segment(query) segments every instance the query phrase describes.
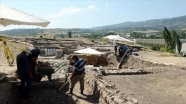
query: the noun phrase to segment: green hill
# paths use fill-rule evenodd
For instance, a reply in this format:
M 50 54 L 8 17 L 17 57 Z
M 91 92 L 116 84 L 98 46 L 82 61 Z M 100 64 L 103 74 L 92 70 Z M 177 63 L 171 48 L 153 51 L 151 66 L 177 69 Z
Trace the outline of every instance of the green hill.
M 157 19 L 144 21 L 136 22 L 126 22 L 118 24 L 110 25 L 106 26 L 94 27 L 90 29 L 97 30 L 134 30 L 132 31 L 141 30 L 162 30 L 164 26 L 165 27 L 166 27 L 170 29 L 181 29 L 186 28 L 186 16 L 181 16 L 179 17 L 170 18 L 162 19 Z
M 59 34 L 67 34 L 68 31 L 72 31 L 74 33 L 94 33 L 96 32 L 101 33 L 113 31 L 129 32 L 128 33 L 132 31 L 140 31 L 153 30 L 162 31 L 163 27 L 166 27 L 171 30 L 176 29 L 174 30 L 182 29 L 186 29 L 186 16 L 181 16 L 179 17 L 170 18 L 160 19 L 156 19 L 144 21 L 136 22 L 126 22 L 118 24 L 110 25 L 106 26 L 102 26 L 90 28 L 89 29 L 81 28 L 66 29 L 62 28 L 46 29 L 38 29 L 40 28 L 32 29 L 15 29 L 3 31 L 0 31 L 0 34 L 5 34 L 11 36 L 24 36 L 40 34 L 44 33 L 49 34 L 54 34 L 52 35 Z
M 41 33 L 42 33 L 42 29 L 37 28 L 35 29 L 14 29 L 2 31 L 0 31 L 0 34 L 5 34 L 11 36 L 27 36 L 36 34 Z

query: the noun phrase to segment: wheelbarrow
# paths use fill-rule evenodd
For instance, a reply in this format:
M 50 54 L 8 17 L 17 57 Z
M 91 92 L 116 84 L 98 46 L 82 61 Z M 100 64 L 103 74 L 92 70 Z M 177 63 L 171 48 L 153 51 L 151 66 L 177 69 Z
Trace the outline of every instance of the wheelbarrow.
M 39 74 L 43 75 L 47 75 L 49 81 L 51 81 L 52 77 L 52 73 L 53 74 L 59 70 L 60 70 L 63 65 L 62 65 L 57 68 L 59 69 L 55 69 L 52 67 L 43 67 L 35 69 L 39 72 Z

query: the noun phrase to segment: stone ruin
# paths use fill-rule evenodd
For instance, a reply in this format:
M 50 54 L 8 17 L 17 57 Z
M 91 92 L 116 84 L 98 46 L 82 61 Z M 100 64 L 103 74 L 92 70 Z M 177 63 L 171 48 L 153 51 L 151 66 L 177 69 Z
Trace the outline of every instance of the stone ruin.
M 109 65 L 112 60 L 116 61 L 117 62 L 117 60 L 113 59 L 115 58 L 111 56 L 109 60 L 107 56 L 108 55 L 113 52 L 108 48 L 102 48 L 105 46 L 95 47 L 99 50 L 105 52 L 109 53 L 105 56 L 103 55 L 99 56 L 91 55 L 78 55 L 78 57 L 86 59 L 87 61 L 88 66 L 86 66 L 86 74 L 87 72 L 85 79 L 85 92 L 90 94 L 89 95 L 93 97 L 91 98 L 93 102 L 93 103 L 106 104 L 138 104 L 138 100 L 137 99 L 128 97 L 125 93 L 121 92 L 118 88 L 109 81 L 105 80 L 103 76 L 110 75 L 121 75 L 146 74 L 151 73 L 151 72 L 140 69 L 132 70 L 128 69 L 116 70 L 115 66 L 116 66 L 117 63 L 113 63 L 114 64 Z M 31 103 L 50 104 L 81 104 L 82 100 L 87 100 L 85 99 L 81 99 L 73 95 L 66 95 L 65 93 L 68 89 L 68 84 L 58 93 L 54 93 L 55 90 L 60 88 L 60 86 L 64 84 L 68 80 L 67 77 L 68 75 L 66 74 L 68 65 L 69 65 L 68 61 L 64 59 L 63 62 L 55 63 L 57 67 L 61 64 L 65 64 L 63 65 L 67 67 L 63 67 L 62 70 L 61 70 L 54 74 L 52 78 L 53 80 L 50 82 L 46 80 L 41 81 L 43 82 L 35 83 L 33 84 L 32 91 L 36 96 L 30 100 Z M 77 49 L 77 42 L 78 41 L 68 41 L 58 42 L 55 40 L 39 39 L 37 40 L 30 40 L 36 48 L 37 47 L 38 47 L 42 49 L 47 49 L 48 55 L 43 54 L 42 56 L 55 56 L 55 58 L 59 58 L 63 57 L 62 52 L 63 50 L 63 54 L 72 54 L 66 58 L 70 60 L 74 50 Z M 23 103 L 29 103 L 29 101 L 26 101 L 19 98 L 19 93 L 18 95 L 19 88 L 19 84 L 15 83 L 16 84 L 12 84 L 6 83 L 9 89 L 10 90 L 6 90 L 6 95 L 4 92 L 4 102 L 0 103 L 2 104 L 8 104 Z M 93 44 L 86 44 L 82 42 L 78 43 L 78 45 L 80 45 L 83 47 L 91 46 Z M 54 63 L 54 61 L 51 62 Z

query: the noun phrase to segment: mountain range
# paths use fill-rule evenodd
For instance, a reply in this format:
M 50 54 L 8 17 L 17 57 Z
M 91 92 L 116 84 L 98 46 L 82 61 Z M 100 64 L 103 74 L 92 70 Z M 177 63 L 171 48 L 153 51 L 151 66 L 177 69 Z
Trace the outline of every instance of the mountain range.
M 127 22 L 111 25 L 106 26 L 94 27 L 90 29 L 97 30 L 134 30 L 132 31 L 139 30 L 162 30 L 164 26 L 165 27 L 166 27 L 170 29 L 181 29 L 186 28 L 186 15 L 184 16 L 176 17 L 172 18 L 158 19 L 149 20 L 145 21 L 135 22 Z
M 60 28 L 52 29 L 38 29 L 40 28 L 32 29 L 15 29 L 3 31 L 0 31 L 0 34 L 4 34 L 13 36 L 28 35 L 32 35 L 40 33 L 40 34 L 44 32 L 56 34 L 63 34 L 65 32 L 72 31 L 74 33 L 89 33 L 100 32 L 100 31 L 104 32 L 113 31 L 117 31 L 119 30 L 124 32 L 139 31 L 153 30 L 162 31 L 163 27 L 166 27 L 171 30 L 186 29 L 186 14 L 185 16 L 175 17 L 173 18 L 157 19 L 150 20 L 137 22 L 126 22 L 112 25 L 102 26 L 95 27 L 87 29 L 73 28 L 75 29 L 64 29 Z

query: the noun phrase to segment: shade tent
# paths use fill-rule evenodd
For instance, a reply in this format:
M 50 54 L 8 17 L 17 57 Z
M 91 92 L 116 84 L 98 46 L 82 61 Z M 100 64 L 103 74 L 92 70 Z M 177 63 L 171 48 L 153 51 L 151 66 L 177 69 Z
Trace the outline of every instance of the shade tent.
M 128 42 L 132 42 L 134 41 L 128 40 L 130 39 L 123 38 L 122 41 Z
M 98 55 L 105 54 L 103 53 L 91 48 L 84 48 L 86 49 L 77 50 L 79 51 L 74 51 L 74 53 L 86 54 L 91 55 Z
M 128 42 L 133 42 L 131 40 L 124 38 L 118 35 L 110 35 L 105 37 L 103 37 L 108 39 L 111 40 L 116 40 Z
M 103 37 L 111 40 L 116 40 L 122 38 L 118 35 L 109 35 L 105 37 Z
M 23 12 L 15 9 L 13 8 L 8 7 L 4 5 L 0 4 L 0 25 L 7 26 L 12 24 L 17 25 L 33 25 L 45 27 L 50 23 L 49 21 L 39 18 L 29 14 Z

